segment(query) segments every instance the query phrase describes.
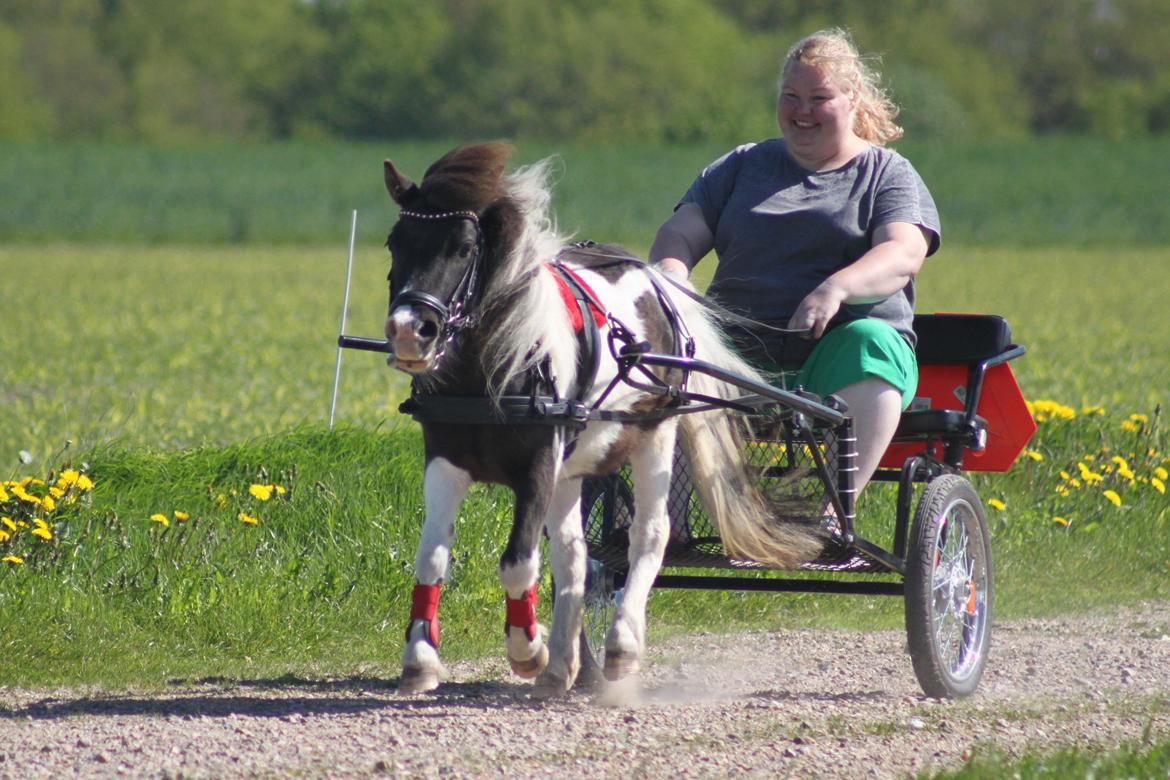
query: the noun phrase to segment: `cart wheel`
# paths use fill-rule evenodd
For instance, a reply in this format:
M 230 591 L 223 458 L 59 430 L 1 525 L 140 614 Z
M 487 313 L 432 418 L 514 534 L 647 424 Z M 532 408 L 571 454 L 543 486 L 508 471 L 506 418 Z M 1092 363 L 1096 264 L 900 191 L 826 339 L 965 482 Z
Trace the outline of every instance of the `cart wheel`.
M 982 503 L 970 483 L 961 476 L 947 474 L 928 482 L 915 514 L 905 580 L 905 613 L 909 652 L 918 681 L 927 695 L 938 698 L 957 698 L 973 694 L 980 680 L 989 650 L 993 594 L 993 579 L 990 539 Z
M 606 635 L 612 623 L 623 592 L 614 586 L 615 577 L 612 568 L 590 557 L 587 561 L 586 585 L 582 629 L 579 640 L 580 668 L 576 685 L 584 689 L 596 688 L 603 682 L 604 652 Z
M 616 587 L 617 573 L 612 567 L 601 561 L 590 557 L 587 561 L 582 631 L 579 638 L 579 653 L 581 665 L 575 686 L 586 689 L 599 687 L 603 681 L 604 650 L 606 635 L 612 623 L 623 591 Z M 606 477 L 586 479 L 583 486 L 582 509 L 582 521 L 587 541 L 605 544 L 629 544 L 625 537 L 634 512 L 632 491 L 626 481 L 617 474 Z

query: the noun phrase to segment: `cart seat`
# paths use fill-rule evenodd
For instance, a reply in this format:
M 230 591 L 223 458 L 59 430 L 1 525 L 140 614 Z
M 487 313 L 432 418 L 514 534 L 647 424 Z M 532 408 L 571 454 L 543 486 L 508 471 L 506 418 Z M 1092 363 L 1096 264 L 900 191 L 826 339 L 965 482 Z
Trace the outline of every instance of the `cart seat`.
M 973 314 L 924 314 L 915 316 L 913 326 L 918 339 L 916 352 L 919 369 L 919 383 L 913 403 L 902 415 L 891 446 L 881 461 L 882 468 L 899 468 L 908 456 L 926 451 L 956 467 L 962 467 L 965 453 L 977 456 L 967 467 L 976 470 L 1006 470 L 1035 428 L 1006 362 L 1024 353 L 1024 348 L 1012 343 L 1010 325 L 1001 316 Z M 1013 433 L 1005 429 L 1012 427 L 1020 429 Z

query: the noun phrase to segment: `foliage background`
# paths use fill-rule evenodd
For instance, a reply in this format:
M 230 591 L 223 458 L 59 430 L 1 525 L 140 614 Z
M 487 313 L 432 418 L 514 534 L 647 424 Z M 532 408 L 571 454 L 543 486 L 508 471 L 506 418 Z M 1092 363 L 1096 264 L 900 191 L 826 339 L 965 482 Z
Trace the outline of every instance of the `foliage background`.
M 0 7 L 0 140 L 87 139 L 160 141 L 503 136 L 557 140 L 738 141 L 770 135 L 777 68 L 789 44 L 817 28 L 838 24 L 851 30 L 863 51 L 878 54 L 911 138 L 950 139 L 1042 133 L 1093 133 L 1118 138 L 1164 132 L 1170 125 L 1170 71 L 1163 53 L 1170 6 L 1160 0 L 882 0 L 479 0 L 275 0 L 263 3 L 238 0 L 7 0 Z

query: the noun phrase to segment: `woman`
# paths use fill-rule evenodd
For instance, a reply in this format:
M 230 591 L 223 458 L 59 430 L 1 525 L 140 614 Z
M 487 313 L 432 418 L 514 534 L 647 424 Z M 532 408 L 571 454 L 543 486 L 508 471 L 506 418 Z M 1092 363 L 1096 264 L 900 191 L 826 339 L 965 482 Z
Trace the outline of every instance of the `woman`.
M 748 355 L 767 367 L 794 372 L 796 383 L 822 396 L 833 393 L 845 400 L 855 420 L 859 455 L 858 490 L 869 481 L 918 385 L 912 326 L 915 277 L 926 258 L 940 247 L 940 224 L 932 197 L 909 161 L 883 146 L 903 134 L 894 121 L 897 111 L 844 31 L 827 29 L 799 41 L 788 53 L 781 73 L 777 115 L 782 138 L 738 147 L 702 171 L 656 236 L 649 257 L 662 270 L 682 277 L 713 248 L 719 260 L 709 292 L 725 306 L 761 324 L 732 327 L 732 336 Z M 805 331 L 799 339 L 779 332 L 784 329 Z

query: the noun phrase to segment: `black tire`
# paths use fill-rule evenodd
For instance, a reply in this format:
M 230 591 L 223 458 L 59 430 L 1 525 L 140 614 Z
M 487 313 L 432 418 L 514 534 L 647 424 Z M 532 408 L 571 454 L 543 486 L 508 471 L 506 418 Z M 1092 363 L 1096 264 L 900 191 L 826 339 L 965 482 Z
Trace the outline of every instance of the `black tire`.
M 623 591 L 615 586 L 618 574 L 612 567 L 590 556 L 587 561 L 582 631 L 579 638 L 580 669 L 575 686 L 582 689 L 596 688 L 603 682 L 604 648 L 606 635 L 613 621 Z M 611 544 L 629 544 L 626 536 L 634 511 L 632 490 L 620 475 L 586 479 L 583 484 L 581 514 L 587 541 Z
M 948 473 L 927 483 L 914 517 L 905 580 L 905 611 L 908 645 L 914 671 L 925 694 L 937 698 L 959 698 L 973 694 L 981 679 L 990 646 L 994 588 L 990 539 L 983 504 L 967 479 Z

